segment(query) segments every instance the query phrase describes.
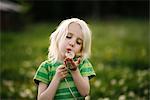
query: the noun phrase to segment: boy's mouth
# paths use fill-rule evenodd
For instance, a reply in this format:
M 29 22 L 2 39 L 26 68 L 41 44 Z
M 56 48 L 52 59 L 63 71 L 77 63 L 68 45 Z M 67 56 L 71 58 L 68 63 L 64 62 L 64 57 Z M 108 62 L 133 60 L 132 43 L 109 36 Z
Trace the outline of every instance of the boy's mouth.
M 66 52 L 68 52 L 72 51 L 69 47 L 68 49 L 67 47 Z
M 70 59 L 74 58 L 75 54 L 73 50 L 69 49 L 67 49 L 65 54 L 66 58 L 72 58 Z

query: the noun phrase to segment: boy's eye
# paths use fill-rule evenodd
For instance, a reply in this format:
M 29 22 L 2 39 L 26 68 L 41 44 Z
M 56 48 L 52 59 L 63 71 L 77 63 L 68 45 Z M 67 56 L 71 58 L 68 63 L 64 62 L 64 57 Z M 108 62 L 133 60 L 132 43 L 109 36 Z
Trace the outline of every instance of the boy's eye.
M 81 45 L 81 43 L 77 41 L 77 44 Z
M 70 39 L 72 36 L 67 35 L 66 38 Z
M 79 45 L 83 44 L 82 43 L 82 40 L 78 40 L 75 42 Z
M 65 37 L 69 39 L 72 38 L 72 34 L 68 33 L 69 34 Z

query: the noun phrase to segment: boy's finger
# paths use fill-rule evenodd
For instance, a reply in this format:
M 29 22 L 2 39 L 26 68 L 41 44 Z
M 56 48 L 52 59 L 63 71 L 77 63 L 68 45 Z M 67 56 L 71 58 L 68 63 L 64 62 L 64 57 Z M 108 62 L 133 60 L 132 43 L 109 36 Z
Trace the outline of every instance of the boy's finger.
M 77 59 L 76 64 L 79 64 L 81 60 L 79 57 L 78 60 Z
M 67 71 L 62 72 L 65 74 L 66 74 L 69 72 Z
M 58 68 L 63 69 L 66 67 L 63 65 L 62 65 Z

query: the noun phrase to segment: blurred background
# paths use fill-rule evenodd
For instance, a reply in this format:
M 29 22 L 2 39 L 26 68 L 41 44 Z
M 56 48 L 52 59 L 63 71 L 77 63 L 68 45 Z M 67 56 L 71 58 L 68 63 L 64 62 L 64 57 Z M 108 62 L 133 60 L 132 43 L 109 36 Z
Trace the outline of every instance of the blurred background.
M 36 86 L 33 81 L 33 77 L 40 63 L 47 59 L 48 50 L 49 42 L 49 38 L 50 34 L 54 31 L 62 20 L 69 18 L 76 17 L 85 20 L 88 24 L 93 33 L 92 38 L 92 55 L 90 59 L 96 72 L 97 76 L 90 80 L 91 84 L 91 89 L 90 96 L 86 99 L 91 100 L 149 100 L 150 98 L 150 53 L 149 55 L 150 47 L 149 49 L 150 44 L 149 37 L 150 39 L 149 30 L 149 0 L 132 0 L 130 1 L 122 0 L 57 0 L 1 0 L 0 3 L 0 80 L 0 96 L 1 100 L 36 100 L 37 90 Z

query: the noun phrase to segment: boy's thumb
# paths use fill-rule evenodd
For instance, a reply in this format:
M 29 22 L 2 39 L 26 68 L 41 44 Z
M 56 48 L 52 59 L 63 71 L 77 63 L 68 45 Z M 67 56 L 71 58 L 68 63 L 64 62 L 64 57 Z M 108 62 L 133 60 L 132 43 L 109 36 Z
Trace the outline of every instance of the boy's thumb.
M 81 60 L 79 57 L 76 64 L 79 64 Z

